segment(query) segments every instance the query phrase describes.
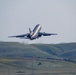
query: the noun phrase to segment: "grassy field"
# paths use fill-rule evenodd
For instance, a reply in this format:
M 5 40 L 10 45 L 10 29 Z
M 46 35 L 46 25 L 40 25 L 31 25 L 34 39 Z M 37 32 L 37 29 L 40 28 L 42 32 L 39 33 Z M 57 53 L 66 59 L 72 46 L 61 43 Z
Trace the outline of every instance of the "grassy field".
M 0 61 L 0 75 L 76 75 L 76 64 L 70 62 L 66 62 L 61 60 L 50 60 L 40 59 L 42 60 L 34 59 L 9 59 L 1 58 Z
M 0 42 L 0 75 L 76 75 L 76 43 L 72 43 L 56 44 L 23 44 L 16 42 Z

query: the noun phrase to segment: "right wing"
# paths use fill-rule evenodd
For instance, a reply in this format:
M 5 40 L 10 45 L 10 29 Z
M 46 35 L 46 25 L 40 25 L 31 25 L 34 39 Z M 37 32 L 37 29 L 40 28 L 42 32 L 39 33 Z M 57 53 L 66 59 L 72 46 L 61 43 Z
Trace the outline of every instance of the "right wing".
M 48 33 L 42 32 L 44 33 L 40 32 L 39 35 L 42 36 L 42 35 L 45 36 L 57 35 L 56 33 Z

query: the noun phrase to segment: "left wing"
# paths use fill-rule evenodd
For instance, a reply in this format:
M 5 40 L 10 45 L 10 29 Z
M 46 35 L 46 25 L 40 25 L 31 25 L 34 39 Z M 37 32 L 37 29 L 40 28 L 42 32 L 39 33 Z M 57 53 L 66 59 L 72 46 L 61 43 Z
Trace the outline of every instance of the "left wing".
M 48 33 L 42 32 L 44 33 L 40 32 L 39 35 L 39 36 L 43 36 L 41 35 L 46 36 L 57 35 L 56 33 Z
M 29 35 L 29 33 L 26 33 L 28 34 L 24 34 L 15 36 L 8 36 L 11 37 L 21 38 Z

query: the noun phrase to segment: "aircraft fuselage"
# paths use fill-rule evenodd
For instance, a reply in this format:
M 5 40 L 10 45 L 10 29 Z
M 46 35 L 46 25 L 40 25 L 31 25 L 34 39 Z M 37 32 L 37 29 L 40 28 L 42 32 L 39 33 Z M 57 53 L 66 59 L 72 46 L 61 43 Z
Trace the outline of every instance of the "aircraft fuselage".
M 30 41 L 31 40 L 38 38 L 38 35 L 41 29 L 41 27 L 38 23 L 38 26 L 37 24 L 31 33 Z
M 40 32 L 41 28 L 41 25 L 39 24 L 38 23 L 32 31 L 31 30 L 29 27 L 29 33 L 20 35 L 12 36 L 8 36 L 10 37 L 14 37 L 24 39 L 28 39 L 33 40 L 38 38 L 42 36 L 46 36 L 57 35 L 56 33 L 50 33 Z

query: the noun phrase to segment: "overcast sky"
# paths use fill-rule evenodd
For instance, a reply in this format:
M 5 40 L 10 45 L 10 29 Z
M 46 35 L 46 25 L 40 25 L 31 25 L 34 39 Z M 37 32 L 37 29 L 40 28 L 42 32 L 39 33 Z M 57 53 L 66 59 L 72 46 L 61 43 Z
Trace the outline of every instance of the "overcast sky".
M 31 42 L 40 43 L 57 43 L 72 42 L 76 42 L 76 0 L 0 0 L 0 41 L 12 41 L 21 42 L 25 40 L 13 38 L 8 38 L 8 36 L 15 35 L 24 34 L 29 32 L 28 28 L 30 27 L 32 30 L 36 24 L 41 24 L 42 28 L 42 30 L 40 31 L 45 32 L 52 33 L 56 33 L 59 35 L 47 37 L 41 37 L 40 39 L 32 41 L 28 41 L 30 42 L 33 43 Z M 25 41 L 26 42 L 27 42 L 26 38 Z

